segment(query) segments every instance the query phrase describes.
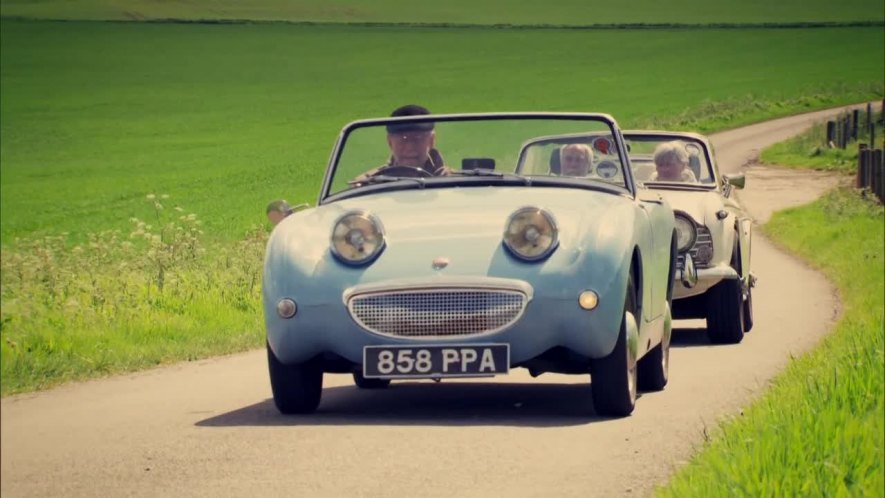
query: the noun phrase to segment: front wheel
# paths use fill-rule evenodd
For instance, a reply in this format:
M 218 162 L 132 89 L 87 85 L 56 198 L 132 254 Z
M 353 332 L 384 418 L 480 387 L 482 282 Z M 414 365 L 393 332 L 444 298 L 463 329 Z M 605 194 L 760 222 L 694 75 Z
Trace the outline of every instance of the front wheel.
M 635 293 L 632 275 L 628 281 L 625 300 L 624 312 L 615 348 L 609 355 L 593 362 L 591 372 L 593 404 L 597 413 L 606 416 L 626 416 L 631 414 L 634 409 L 637 395 L 637 371 L 635 351 L 631 351 L 628 342 L 628 332 L 631 327 L 636 327 L 635 314 Z
M 744 334 L 744 320 L 742 282 L 738 279 L 722 280 L 708 291 L 707 316 L 707 331 L 710 341 L 717 344 L 736 344 L 742 341 Z
M 744 306 L 743 282 L 740 278 L 723 280 L 707 291 L 707 333 L 711 342 L 719 344 L 735 344 L 741 342 L 746 329 L 744 319 L 745 315 Z M 736 232 L 732 252 L 731 265 L 738 275 L 742 274 L 741 267 L 740 250 L 738 234 Z
M 267 351 L 271 386 L 275 404 L 280 412 L 284 414 L 305 414 L 314 412 L 319 405 L 322 392 L 323 372 L 321 358 L 318 357 L 299 364 L 289 365 L 281 363 L 275 355 L 268 344 Z
M 752 293 L 752 285 L 748 285 L 747 290 L 746 297 L 743 303 L 743 308 L 742 308 L 744 324 L 744 333 L 750 332 L 753 326 L 753 316 Z
M 669 359 L 672 329 L 670 312 L 668 307 L 665 318 L 665 328 L 661 343 L 647 353 L 638 363 L 638 389 L 645 391 L 660 391 L 664 389 L 668 382 L 669 366 Z

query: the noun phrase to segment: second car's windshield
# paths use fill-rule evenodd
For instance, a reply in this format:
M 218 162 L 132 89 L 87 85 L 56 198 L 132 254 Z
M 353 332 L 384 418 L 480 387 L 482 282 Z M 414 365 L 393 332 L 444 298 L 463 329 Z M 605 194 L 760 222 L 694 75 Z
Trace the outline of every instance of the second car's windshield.
M 666 182 L 687 185 L 702 185 L 711 186 L 716 182 L 705 145 L 701 141 L 688 137 L 634 134 L 628 133 L 625 137 L 635 180 L 640 183 Z
M 440 116 L 432 122 L 404 122 L 400 120 L 357 125 L 344 131 L 337 154 L 333 159 L 328 195 L 364 186 L 418 177 L 421 183 L 460 176 L 483 176 L 491 178 L 566 178 L 590 182 L 600 182 L 625 188 L 624 163 L 617 151 L 612 125 L 607 119 L 584 116 L 521 115 L 485 117 L 475 115 L 468 117 Z

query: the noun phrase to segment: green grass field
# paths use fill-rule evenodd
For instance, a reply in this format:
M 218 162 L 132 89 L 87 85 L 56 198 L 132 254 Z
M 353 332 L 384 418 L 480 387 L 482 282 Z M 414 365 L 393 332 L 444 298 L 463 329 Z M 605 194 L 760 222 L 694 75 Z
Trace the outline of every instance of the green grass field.
M 838 287 L 845 311 L 835 330 L 813 352 L 791 362 L 786 371 L 777 377 L 772 388 L 758 401 L 743 411 L 743 416 L 722 426 L 711 443 L 657 495 L 661 496 L 686 497 L 731 496 L 739 497 L 844 496 L 883 496 L 885 481 L 882 456 L 885 449 L 885 364 L 883 330 L 885 255 L 882 206 L 862 199 L 855 191 L 836 191 L 810 205 L 777 213 L 764 228 L 765 234 L 821 269 Z M 794 156 L 794 165 L 805 159 L 801 156 Z
M 835 4 L 821 0 L 787 0 L 779 2 L 754 1 L 713 3 L 703 0 L 680 0 L 673 2 L 658 2 L 650 0 L 627 0 L 619 2 L 608 2 L 588 0 L 557 0 L 553 2 L 522 0 L 507 2 L 506 7 L 500 2 L 476 2 L 465 0 L 451 0 L 444 2 L 419 2 L 404 0 L 310 0 L 295 2 L 280 0 L 265 0 L 245 2 L 234 0 L 209 0 L 200 2 L 137 0 L 1 0 L 0 8 L 1 15 L 48 19 L 110 19 L 114 20 L 177 19 L 238 19 L 332 22 L 459 23 L 470 24 L 553 24 L 574 25 L 640 23 L 669 23 L 692 24 L 720 23 L 837 22 L 865 20 L 882 20 L 885 16 L 881 3 L 875 0 L 849 0 Z
M 144 195 L 165 192 L 202 217 L 208 237 L 237 241 L 253 224 L 263 222 L 263 205 L 273 198 L 313 202 L 335 134 L 347 120 L 385 115 L 401 103 L 420 102 L 437 112 L 512 110 L 568 110 L 609 112 L 627 126 L 696 109 L 694 126 L 734 125 L 767 117 L 878 97 L 882 92 L 885 33 L 879 28 L 779 30 L 592 31 L 368 28 L 273 25 L 172 25 L 121 23 L 48 23 L 3 21 L 0 30 L 0 136 L 0 208 L 3 218 L 0 241 L 8 245 L 14 238 L 69 232 L 74 241 L 101 229 L 128 229 L 130 217 L 147 217 Z M 723 109 L 708 104 L 731 100 L 739 104 Z
M 666 127 L 710 131 L 792 113 L 881 98 L 885 90 L 885 33 L 881 27 L 797 29 L 520 30 L 239 24 L 166 24 L 15 21 L 7 17 L 122 20 L 175 18 L 347 23 L 562 24 L 852 23 L 885 20 L 881 0 L 753 2 L 587 2 L 483 2 L 329 1 L 281 2 L 110 0 L 0 0 L 0 111 L 0 278 L 0 393 L 4 395 L 49 387 L 58 383 L 258 347 L 264 343 L 259 288 L 265 230 L 263 206 L 273 198 L 313 202 L 335 134 L 347 120 L 385 115 L 401 103 L 420 102 L 436 112 L 551 110 L 609 112 L 626 127 Z M 769 393 L 715 439 L 661 494 L 669 496 L 883 496 L 883 211 L 841 191 L 810 206 L 775 215 L 765 231 L 827 272 L 840 288 L 846 312 L 835 333 L 815 353 L 794 361 Z M 789 145 L 777 162 L 806 161 L 807 144 Z

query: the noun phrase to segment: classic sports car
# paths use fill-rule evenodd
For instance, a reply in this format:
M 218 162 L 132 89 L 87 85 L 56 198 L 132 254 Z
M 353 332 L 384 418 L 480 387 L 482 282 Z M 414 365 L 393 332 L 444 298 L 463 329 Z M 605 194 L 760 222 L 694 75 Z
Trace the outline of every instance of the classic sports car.
M 752 293 L 756 280 L 750 269 L 752 220 L 742 209 L 732 194 L 733 190 L 743 188 L 745 184 L 744 175 L 720 175 L 710 143 L 704 136 L 692 133 L 661 131 L 624 131 L 635 181 L 663 195 L 674 209 L 676 215 L 678 262 L 677 283 L 674 290 L 673 317 L 677 319 L 688 318 L 706 318 L 708 338 L 715 343 L 738 343 L 753 326 Z M 667 144 L 683 149 L 687 162 L 685 175 L 677 180 L 663 180 L 657 177 L 654 154 L 660 145 Z
M 600 114 L 554 113 L 447 114 L 363 120 L 345 125 L 334 146 L 315 208 L 285 214 L 268 240 L 263 277 L 263 295 L 270 380 L 275 404 L 281 413 L 310 413 L 319 406 L 324 373 L 351 373 L 359 388 L 384 388 L 394 379 L 436 379 L 502 375 L 519 366 L 536 375 L 546 372 L 592 375 L 592 401 L 598 414 L 624 416 L 634 410 L 637 389 L 660 390 L 667 384 L 677 237 L 673 212 L 662 196 L 646 191 L 639 197 L 621 133 L 612 117 Z M 551 157 L 576 159 L 562 151 L 576 132 L 606 136 L 611 146 L 604 158 L 607 177 L 569 176 L 550 170 Z M 417 166 L 391 156 L 391 151 L 426 160 Z

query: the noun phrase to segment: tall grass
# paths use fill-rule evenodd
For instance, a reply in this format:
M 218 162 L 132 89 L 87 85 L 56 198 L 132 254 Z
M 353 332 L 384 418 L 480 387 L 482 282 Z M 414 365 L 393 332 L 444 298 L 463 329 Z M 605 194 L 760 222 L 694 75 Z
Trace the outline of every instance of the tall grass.
M 106 231 L 90 234 L 86 243 L 73 243 L 65 234 L 22 240 L 0 252 L 0 278 L 2 285 L 0 316 L 0 374 L 2 395 L 48 387 L 63 381 L 137 369 L 178 360 L 188 360 L 256 347 L 261 342 L 263 327 L 260 294 L 261 265 L 267 232 L 259 226 L 240 242 L 205 246 L 198 216 L 179 207 L 167 206 L 168 196 L 149 195 L 147 199 L 155 214 L 152 220 L 131 219 L 132 232 Z

